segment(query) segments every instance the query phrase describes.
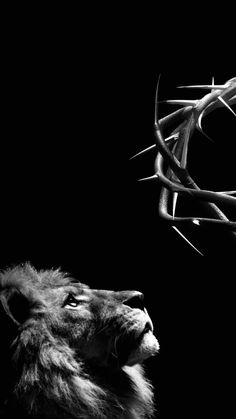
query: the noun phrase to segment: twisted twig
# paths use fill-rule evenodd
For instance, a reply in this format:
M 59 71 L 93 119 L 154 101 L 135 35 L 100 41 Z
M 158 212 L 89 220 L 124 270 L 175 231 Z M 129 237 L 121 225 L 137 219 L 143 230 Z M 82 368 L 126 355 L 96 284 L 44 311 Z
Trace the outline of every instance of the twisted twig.
M 158 151 L 155 162 L 155 173 L 153 176 L 139 180 L 156 179 L 163 185 L 160 195 L 159 204 L 159 214 L 166 220 L 192 245 L 183 235 L 176 226 L 197 224 L 199 226 L 212 226 L 226 230 L 236 239 L 236 222 L 229 220 L 217 205 L 222 204 L 226 204 L 232 208 L 236 207 L 236 191 L 220 192 L 205 190 L 201 190 L 189 174 L 187 166 L 189 141 L 196 128 L 207 136 L 203 131 L 201 125 L 202 118 L 217 108 L 225 106 L 236 116 L 231 106 L 236 103 L 236 77 L 228 81 L 223 85 L 215 85 L 213 80 L 211 85 L 189 86 L 185 87 L 192 88 L 211 89 L 209 93 L 199 100 L 167 100 L 166 103 L 174 104 L 178 104 L 183 107 L 161 119 L 158 118 L 158 85 L 156 94 L 155 107 L 154 136 L 155 134 L 156 143 L 135 155 L 134 157 L 152 149 L 157 149 Z M 180 194 L 195 199 L 201 204 L 208 217 L 185 217 L 175 216 L 177 199 Z M 170 125 L 176 125 L 168 138 L 163 138 L 163 130 L 170 127 Z M 172 214 L 169 213 L 169 203 L 172 198 Z M 164 169 L 164 161 L 166 165 L 168 167 Z

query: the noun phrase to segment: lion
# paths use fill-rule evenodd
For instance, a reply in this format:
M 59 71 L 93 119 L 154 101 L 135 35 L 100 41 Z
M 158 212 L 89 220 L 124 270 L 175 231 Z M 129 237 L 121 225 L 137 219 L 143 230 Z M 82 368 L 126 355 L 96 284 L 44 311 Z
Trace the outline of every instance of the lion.
M 152 418 L 154 413 L 154 394 L 153 387 L 145 375 L 142 363 L 148 358 L 158 353 L 159 344 L 153 333 L 153 324 L 143 304 L 143 293 L 136 291 L 112 291 L 93 289 L 57 269 L 37 271 L 29 262 L 22 265 L 7 269 L 0 274 L 0 313 L 1 337 L 0 418 L 5 419 L 9 418 L 58 419 L 131 419 Z

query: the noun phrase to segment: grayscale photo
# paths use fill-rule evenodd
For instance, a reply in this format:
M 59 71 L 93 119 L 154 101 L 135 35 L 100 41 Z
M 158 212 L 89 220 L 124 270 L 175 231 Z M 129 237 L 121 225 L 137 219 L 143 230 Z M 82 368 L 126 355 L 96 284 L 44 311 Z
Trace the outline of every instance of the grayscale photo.
M 169 5 L 149 9 L 137 4 L 130 12 L 125 5 L 88 4 L 85 11 L 78 4 L 48 6 L 14 6 L 6 15 L 3 44 L 3 124 L 1 146 L 1 171 L 0 354 L 0 419 L 180 419 L 231 417 L 234 407 L 235 344 L 234 340 L 235 316 L 234 287 L 236 244 L 236 157 L 235 150 L 236 114 L 236 70 L 232 52 L 227 52 L 231 37 L 224 42 L 221 28 L 211 30 L 209 20 L 194 13 L 196 25 L 182 14 L 176 14 Z

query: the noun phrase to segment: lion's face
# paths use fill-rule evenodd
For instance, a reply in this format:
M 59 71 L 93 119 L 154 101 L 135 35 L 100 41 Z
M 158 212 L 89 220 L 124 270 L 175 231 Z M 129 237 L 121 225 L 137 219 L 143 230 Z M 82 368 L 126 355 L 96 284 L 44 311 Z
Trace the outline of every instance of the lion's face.
M 8 370 L 7 379 L 0 380 L 0 406 L 11 411 L 11 397 L 13 396 L 16 409 L 20 406 L 34 417 L 57 419 L 61 417 L 72 419 L 79 417 L 88 418 L 135 418 L 151 417 L 153 409 L 153 393 L 140 365 L 145 359 L 157 353 L 159 346 L 153 334 L 153 324 L 143 304 L 143 294 L 137 291 L 111 291 L 92 289 L 80 282 L 77 282 L 59 271 L 37 271 L 29 265 L 8 270 L 0 275 L 0 320 L 1 332 L 4 339 L 0 348 L 2 364 L 6 364 Z
M 153 334 L 153 324 L 143 304 L 143 294 L 137 291 L 124 291 L 118 292 L 102 290 L 93 290 L 82 284 L 72 287 L 63 289 L 62 294 L 61 302 L 58 308 L 60 312 L 61 324 L 68 323 L 74 326 L 70 330 L 70 334 L 71 344 L 80 355 L 100 365 L 130 365 L 140 362 L 154 354 L 158 351 L 158 343 Z
M 73 349 L 78 356 L 100 366 L 120 367 L 124 365 L 132 365 L 140 362 L 156 353 L 159 347 L 158 343 L 153 334 L 153 324 L 143 304 L 143 294 L 137 291 L 112 291 L 91 289 L 82 283 L 77 283 L 54 272 L 54 283 L 51 275 L 44 273 L 42 278 L 34 273 L 29 271 L 27 279 L 19 280 L 19 274 L 14 284 L 13 276 L 2 294 L 5 300 L 5 305 L 11 306 L 14 299 L 14 307 L 18 297 L 19 314 L 26 313 L 24 319 L 19 322 L 23 323 L 22 338 L 24 340 L 24 323 L 27 335 L 29 328 L 27 322 L 37 319 L 37 327 L 40 327 L 40 321 L 47 324 L 47 328 L 52 331 L 52 335 L 67 341 L 69 346 Z M 18 322 L 17 314 L 13 314 Z

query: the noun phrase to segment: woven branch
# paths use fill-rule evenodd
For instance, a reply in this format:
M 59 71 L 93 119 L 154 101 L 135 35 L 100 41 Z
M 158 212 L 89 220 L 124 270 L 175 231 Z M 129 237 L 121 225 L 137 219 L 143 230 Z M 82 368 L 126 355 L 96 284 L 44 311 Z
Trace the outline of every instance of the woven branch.
M 165 103 L 181 105 L 180 109 L 160 119 L 158 115 L 158 91 L 159 81 L 157 88 L 155 104 L 155 111 L 154 132 L 156 143 L 135 155 L 135 157 L 153 149 L 157 150 L 157 154 L 155 162 L 155 174 L 151 177 L 140 179 L 143 180 L 155 179 L 162 184 L 159 200 L 159 213 L 161 217 L 170 223 L 173 228 L 199 253 L 203 254 L 197 250 L 186 237 L 184 237 L 179 228 L 195 224 L 199 226 L 220 228 L 228 232 L 232 238 L 236 240 L 236 221 L 229 220 L 222 210 L 218 206 L 222 204 L 226 204 L 233 209 L 236 217 L 236 190 L 232 191 L 217 191 L 202 190 L 190 175 L 188 169 L 188 152 L 190 139 L 193 135 L 196 129 L 208 137 L 202 130 L 201 121 L 208 114 L 220 107 L 226 107 L 235 117 L 236 115 L 232 107 L 236 102 L 236 76 L 222 85 L 216 85 L 213 80 L 211 85 L 185 86 L 185 88 L 197 88 L 210 90 L 210 92 L 198 100 L 167 100 Z M 188 198 L 195 199 L 203 209 L 206 215 L 205 217 L 187 216 L 189 217 L 176 216 L 176 210 L 177 200 L 179 196 L 185 196 Z M 168 138 L 164 138 L 163 131 L 170 128 L 172 126 L 172 130 Z M 172 202 L 172 213 L 170 214 L 169 208 Z

